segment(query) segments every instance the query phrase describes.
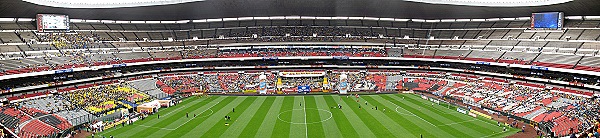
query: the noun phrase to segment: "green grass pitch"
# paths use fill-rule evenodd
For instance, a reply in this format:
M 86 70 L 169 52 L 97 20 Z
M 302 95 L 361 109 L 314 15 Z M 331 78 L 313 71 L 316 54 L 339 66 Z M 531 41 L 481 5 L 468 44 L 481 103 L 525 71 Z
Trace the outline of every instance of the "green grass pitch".
M 474 118 L 458 112 L 454 108 L 443 105 L 434 105 L 414 94 L 387 94 L 383 95 L 361 95 L 359 101 L 354 97 L 331 95 L 301 96 L 212 96 L 208 98 L 193 97 L 185 99 L 182 103 L 170 108 L 159 110 L 160 119 L 156 114 L 130 125 L 120 126 L 105 131 L 99 134 L 107 137 L 111 135 L 117 138 L 142 137 L 149 137 L 158 138 L 162 137 L 211 138 L 222 137 L 226 138 L 237 137 L 255 137 L 260 138 L 273 137 L 277 138 L 290 137 L 313 137 L 318 138 L 325 137 L 334 138 L 345 137 L 349 138 L 358 137 L 370 138 L 375 137 L 404 137 L 411 138 L 423 136 L 425 138 L 450 138 L 454 137 L 458 138 L 473 137 L 478 138 L 505 137 L 516 133 L 520 130 L 511 128 L 504 133 L 501 127 L 497 126 L 495 121 L 482 118 Z M 226 115 L 232 116 L 230 121 L 225 120 Z M 342 105 L 342 109 L 337 109 L 338 104 Z M 379 110 L 374 110 L 376 105 Z M 190 117 L 186 118 L 186 112 Z M 198 115 L 194 119 L 193 114 Z M 231 124 L 227 127 L 225 123 Z

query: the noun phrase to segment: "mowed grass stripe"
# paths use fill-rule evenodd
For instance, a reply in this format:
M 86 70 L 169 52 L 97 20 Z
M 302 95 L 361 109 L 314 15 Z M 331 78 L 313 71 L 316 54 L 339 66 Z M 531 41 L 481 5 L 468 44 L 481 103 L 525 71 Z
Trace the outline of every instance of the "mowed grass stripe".
M 208 104 L 207 105 L 200 108 L 197 108 L 190 112 L 191 116 L 192 117 L 186 118 L 185 115 L 186 112 L 179 112 L 178 114 L 179 118 L 175 118 L 175 120 L 170 121 L 173 122 L 166 127 L 166 128 L 177 129 L 175 130 L 171 130 L 167 132 L 163 132 L 163 130 L 159 130 L 152 133 L 151 136 L 154 137 L 168 137 L 173 133 L 177 133 L 180 135 L 187 133 L 185 130 L 189 130 L 190 125 L 191 127 L 195 126 L 199 121 L 203 121 L 207 118 L 213 115 L 216 110 L 215 107 L 219 108 L 219 107 L 227 105 L 232 101 L 240 98 L 235 98 L 225 97 L 222 101 L 218 101 L 218 103 L 214 103 Z M 197 114 L 196 118 L 193 117 L 193 114 Z
M 408 111 L 417 116 L 418 116 L 426 121 L 427 121 L 433 124 L 434 125 L 440 125 L 445 123 L 440 122 L 429 116 L 424 113 L 420 112 L 416 109 L 415 108 L 422 108 L 420 107 L 416 107 L 414 108 L 406 105 L 406 104 L 402 103 L 407 101 L 405 100 L 401 100 L 404 102 L 400 102 L 399 100 L 395 100 L 392 95 L 381 95 L 381 97 L 389 101 L 390 101 L 401 108 Z M 452 135 L 454 137 L 461 137 L 470 136 L 466 133 L 470 133 L 469 132 L 468 130 L 459 130 L 451 128 L 441 128 L 440 127 L 441 131 L 445 131 Z M 424 125 L 431 125 L 431 124 L 424 122 L 423 126 Z M 415 117 L 415 119 L 420 119 L 417 117 Z M 435 127 L 437 126 L 432 126 Z M 467 132 L 465 133 L 462 132 Z
M 437 106 L 437 105 L 431 108 L 435 109 L 431 111 L 437 111 L 440 113 L 445 113 L 445 116 L 450 116 L 458 118 L 465 120 L 472 120 L 476 119 L 475 121 L 465 122 L 466 123 L 461 123 L 461 125 L 468 126 L 475 126 L 473 125 L 481 126 L 474 130 L 479 130 L 479 132 L 485 134 L 490 132 L 491 131 L 497 131 L 502 129 L 495 124 L 495 122 L 489 122 L 492 120 L 484 121 L 486 122 L 478 121 L 476 121 L 481 119 L 473 118 L 471 118 L 473 117 L 462 114 L 454 114 L 458 112 L 456 112 L 455 107 L 453 110 L 447 109 L 449 108 L 447 108 Z M 421 103 L 426 104 L 427 104 L 427 102 L 431 103 L 430 101 L 426 101 L 421 98 L 417 95 L 412 94 L 414 95 L 412 95 L 407 96 L 411 99 L 413 99 L 417 101 L 421 101 Z M 454 124 L 450 126 L 454 127 Z
M 189 111 L 183 111 L 176 113 L 168 118 L 164 119 L 167 120 L 160 123 L 166 123 L 169 125 L 163 126 L 154 126 L 154 128 L 159 128 L 159 127 L 171 129 L 175 129 L 177 130 L 171 130 L 159 129 L 154 131 L 141 134 L 141 136 L 145 136 L 147 135 L 153 137 L 161 137 L 168 133 L 172 132 L 173 131 L 178 131 L 179 127 L 183 125 L 198 119 L 199 118 L 194 118 L 194 114 L 199 114 L 198 116 L 210 115 L 212 112 L 208 109 L 224 101 L 217 101 L 211 103 L 205 104 L 201 106 L 197 106 L 190 108 L 189 107 Z M 186 112 L 188 112 L 193 115 L 192 116 L 188 118 L 184 117 Z M 227 98 L 223 99 L 227 101 Z M 218 97 L 221 99 L 223 98 Z
M 217 113 L 222 109 L 227 106 L 233 104 L 237 105 L 242 100 L 246 98 L 244 97 L 226 97 L 226 98 L 215 105 L 210 105 L 213 106 L 209 109 L 200 109 L 198 110 L 207 111 L 201 115 L 198 115 L 198 117 L 193 119 L 193 120 L 188 123 L 184 124 L 178 124 L 181 126 L 179 129 L 172 131 L 168 133 L 156 134 L 157 135 L 163 135 L 163 137 L 181 137 L 189 133 L 195 133 L 196 137 L 200 136 L 203 132 L 190 131 L 198 127 L 202 129 L 207 129 L 208 125 L 198 125 L 208 120 L 213 119 L 222 119 L 222 116 L 218 117 L 219 118 L 214 118 Z M 211 116 L 201 117 L 203 116 L 208 114 L 206 113 L 213 113 L 209 115 Z
M 280 110 L 283 104 L 283 99 L 285 99 L 281 96 L 274 96 L 275 100 L 272 104 L 268 112 L 262 121 L 262 123 L 258 129 L 254 137 L 259 138 L 266 138 L 271 137 L 272 133 L 273 135 L 273 130 L 277 121 L 278 123 L 279 121 L 277 118 Z
M 325 137 L 325 134 L 323 126 L 321 124 L 321 120 L 320 112 L 325 112 L 323 111 L 318 110 L 317 104 L 315 98 L 315 96 L 305 96 L 306 108 L 307 108 L 306 112 L 307 118 L 306 118 L 308 123 L 312 123 L 311 124 L 307 124 L 308 130 L 308 136 L 311 137 L 320 138 Z
M 348 120 L 352 125 L 355 129 L 358 134 L 358 136 L 363 137 L 369 137 L 369 138 L 373 137 L 377 137 L 378 135 L 375 134 L 372 130 L 372 129 L 367 126 L 365 122 L 359 118 L 358 114 L 357 114 L 350 108 L 358 108 L 356 107 L 352 107 L 345 103 L 342 99 L 347 99 L 344 97 L 345 98 L 340 98 L 340 96 L 332 96 L 335 101 L 342 106 L 342 111 L 344 116 L 345 115 L 348 119 Z M 341 100 L 336 100 L 339 99 Z
M 372 116 L 367 113 L 364 105 L 360 105 L 361 102 L 364 102 L 364 100 L 360 101 L 357 102 L 357 99 L 353 97 L 349 97 L 351 98 L 342 98 L 344 103 L 349 106 L 347 109 L 351 109 L 359 118 L 376 136 L 381 137 L 396 137 L 384 126 L 376 119 Z M 359 130 L 359 132 L 366 131 L 364 130 Z
M 339 133 L 345 138 L 351 138 L 358 137 L 357 131 L 349 121 L 341 109 L 337 109 L 337 105 L 338 106 L 334 99 L 330 96 L 324 96 L 321 98 L 317 98 L 318 100 L 316 101 L 321 101 L 320 99 L 324 100 L 327 106 L 331 107 L 335 106 L 336 108 L 331 110 L 333 116 L 331 120 L 331 121 L 335 121 L 336 128 L 338 129 L 338 133 Z M 329 121 L 326 122 L 322 124 L 325 125 L 329 123 Z M 333 131 L 327 131 L 327 135 L 328 134 Z M 335 132 L 331 133 L 331 134 L 335 134 Z M 339 137 L 339 135 L 337 136 L 333 136 L 335 137 Z
M 286 138 L 290 136 L 290 128 L 291 124 L 286 122 L 280 121 L 282 120 L 277 120 L 274 128 L 272 132 L 273 132 L 271 136 L 271 137 L 276 138 Z M 295 105 L 294 101 L 294 97 L 289 96 L 285 96 L 281 107 L 279 112 L 278 115 L 283 112 L 286 111 L 292 110 L 294 105 Z M 292 115 L 290 114 L 283 114 L 277 117 L 281 118 L 279 119 L 286 120 L 290 120 L 292 119 Z
M 154 118 L 150 117 L 143 120 L 140 120 L 136 122 L 132 125 L 126 125 L 125 127 L 119 128 L 115 130 L 111 130 L 105 131 L 100 134 L 109 136 L 111 135 L 116 136 L 122 137 L 121 136 L 125 137 L 130 136 L 140 131 L 146 130 L 145 127 L 140 127 L 136 125 L 141 124 L 153 124 L 163 121 L 156 118 Z M 190 97 L 183 100 L 181 103 L 174 107 L 164 109 L 159 111 L 161 113 L 169 114 L 169 116 L 178 112 L 180 111 L 177 111 L 183 109 L 186 107 L 192 106 L 196 104 L 209 102 L 215 99 L 211 99 L 194 97 Z M 129 133 L 124 133 L 127 132 Z
M 255 137 L 259 138 L 268 137 L 305 137 L 308 130 L 308 137 L 343 137 L 347 138 L 360 137 L 419 137 L 419 133 L 426 137 L 505 137 L 516 133 L 519 129 L 511 128 L 506 132 L 502 132 L 502 127 L 497 127 L 495 121 L 479 117 L 475 119 L 469 116 L 457 113 L 455 107 L 449 108 L 445 106 L 437 105 L 431 106 L 431 102 L 423 99 L 419 95 L 411 94 L 391 94 L 389 95 L 370 95 L 362 96 L 360 102 L 356 103 L 356 98 L 336 95 L 314 96 L 278 96 L 256 97 L 250 96 L 246 97 L 240 96 L 214 96 L 210 98 L 203 98 L 193 97 L 187 98 L 177 106 L 160 110 L 160 119 L 153 115 L 143 120 L 137 121 L 134 125 L 118 126 L 114 129 L 110 129 L 99 134 L 107 137 L 111 135 L 117 137 L 188 137 L 192 138 L 205 137 Z M 226 114 L 232 116 L 231 126 L 225 127 L 223 118 Z M 197 118 L 193 118 L 193 113 L 198 113 L 206 111 Z M 319 122 L 313 124 L 304 124 L 306 115 L 306 122 Z M 342 105 L 343 109 L 337 109 L 338 102 Z M 235 107 L 236 111 L 234 116 L 230 110 Z M 190 118 L 185 117 L 186 112 L 190 112 Z M 395 107 L 399 107 L 400 113 L 395 112 Z M 380 110 L 372 109 L 376 104 Z M 362 110 L 358 110 L 358 105 L 362 105 Z M 381 112 L 382 108 L 386 108 L 387 112 Z M 280 112 L 283 121 L 278 119 Z M 320 122 L 328 118 L 332 116 L 330 120 Z M 363 103 L 368 100 L 368 106 Z M 299 123 L 293 125 L 288 122 Z M 319 111 L 320 108 L 327 111 Z
M 438 126 L 441 127 L 448 127 L 460 129 L 471 129 L 475 132 L 470 133 L 470 136 L 477 137 L 484 136 L 489 133 L 493 133 L 495 129 L 490 129 L 487 127 L 495 127 L 495 126 L 475 121 L 471 121 L 457 124 L 453 124 L 451 123 L 461 122 L 470 120 L 474 120 L 476 118 L 469 117 L 465 115 L 455 114 L 447 114 L 449 111 L 449 109 L 445 110 L 448 112 L 440 111 L 439 109 L 435 109 L 435 106 L 440 106 L 425 100 L 419 97 L 418 95 L 411 94 L 406 97 L 407 103 L 418 106 L 422 106 L 425 110 L 421 110 L 428 113 L 438 120 L 442 120 L 447 124 L 452 124 L 452 125 Z M 454 115 L 464 116 L 460 118 Z M 424 104 L 424 102 L 429 102 L 429 104 Z M 479 127 L 472 127 L 477 126 Z M 430 105 L 433 104 L 433 106 Z
M 333 138 L 337 138 L 342 137 L 341 133 L 339 130 L 333 117 L 333 113 L 328 113 L 332 111 L 330 110 L 339 110 L 336 105 L 335 109 L 330 108 L 323 98 L 323 96 L 314 96 L 315 102 L 318 109 L 322 109 L 328 111 L 330 111 L 328 112 L 322 111 L 318 112 L 320 117 L 323 122 L 319 123 L 323 129 L 325 137 Z
M 290 112 L 283 112 L 283 114 L 287 114 L 291 113 L 293 115 L 292 116 L 291 120 L 284 120 L 291 122 L 290 131 L 287 133 L 290 133 L 290 137 L 306 137 L 308 136 L 307 129 L 307 125 L 303 123 L 305 123 L 306 116 L 304 108 L 305 108 L 306 104 L 304 97 L 305 96 L 294 96 L 294 102 L 290 104 L 293 104 L 293 110 Z M 287 103 L 285 104 L 289 104 L 291 103 Z
M 382 102 L 378 101 L 384 99 L 374 99 L 377 98 L 381 98 L 378 96 L 364 96 L 363 98 L 373 105 L 377 105 L 378 109 L 378 110 L 382 112 L 396 123 L 401 125 L 402 129 L 403 129 L 411 135 L 406 135 L 404 136 L 411 137 L 417 137 L 421 135 L 422 133 L 423 137 L 443 137 L 443 135 L 437 135 L 431 134 L 429 130 L 435 130 L 431 128 L 427 130 L 421 127 L 425 126 L 425 127 L 429 125 L 422 122 L 418 122 L 421 124 L 417 125 L 413 121 L 408 119 L 401 115 L 396 112 L 395 111 L 395 106 L 392 105 L 388 102 Z M 384 111 L 382 110 L 387 109 Z M 396 133 L 398 132 L 393 132 Z
M 257 97 L 257 98 L 254 102 L 250 104 L 248 108 L 235 119 L 235 124 L 234 124 L 230 126 L 220 136 L 221 137 L 229 138 L 234 137 L 240 137 L 240 135 L 245 128 L 254 128 L 251 126 L 259 126 L 255 124 L 249 124 L 254 118 L 256 116 L 260 113 L 256 113 L 259 109 L 264 103 L 267 98 L 262 96 L 261 97 Z M 233 114 L 235 114 L 238 112 L 236 111 L 237 112 Z
M 240 135 L 236 136 L 237 137 L 243 137 L 247 138 L 254 137 L 259 129 L 255 126 L 261 126 L 264 121 L 265 118 L 269 112 L 270 108 L 273 107 L 273 104 L 276 98 L 277 97 L 267 97 L 254 114 L 251 114 L 252 117 L 250 121 L 246 127 L 242 130 Z M 255 106 L 259 106 L 257 105 L 252 105 Z M 274 118 L 269 118 L 272 119 Z
M 440 112 L 431 108 L 433 103 L 429 104 L 417 104 L 420 102 L 416 100 L 411 98 L 412 95 L 403 95 L 407 97 L 404 99 L 402 103 L 408 106 L 413 107 L 419 107 L 417 112 L 420 112 L 428 116 L 434 120 L 439 122 L 441 123 L 433 123 L 439 127 L 437 128 L 447 128 L 456 129 L 457 131 L 464 130 L 470 130 L 467 134 L 471 137 L 478 137 L 486 135 L 476 130 L 478 128 L 473 126 L 469 127 L 465 126 L 461 124 L 454 124 L 450 126 L 445 125 L 450 124 L 457 122 L 461 122 L 469 120 L 471 120 L 474 118 L 466 119 L 460 119 L 453 117 L 449 114 L 445 114 L 445 112 Z M 488 131 L 487 133 L 492 133 L 492 131 Z M 397 94 L 395 98 L 399 98 Z M 433 106 L 438 106 L 434 104 Z M 468 123 L 470 122 L 466 122 L 464 123 Z M 427 120 L 430 121 L 431 123 L 431 120 Z
M 417 137 L 415 136 L 411 136 L 411 133 L 405 129 L 404 128 L 403 126 L 397 123 L 386 115 L 382 110 L 379 110 L 379 107 L 381 107 L 380 103 L 377 102 L 373 103 L 367 101 L 364 96 L 360 97 L 361 101 L 367 102 L 364 104 L 360 103 L 356 103 L 364 106 L 363 110 L 365 111 L 376 120 L 372 120 L 379 122 L 384 127 L 397 137 Z M 377 110 L 374 108 L 377 107 Z
M 218 119 L 219 121 L 212 125 L 209 124 L 205 126 L 213 126 L 208 130 L 200 137 L 205 138 L 213 138 L 218 137 L 224 133 L 228 128 L 234 125 L 246 125 L 244 124 L 238 124 L 238 120 L 241 119 L 250 119 L 250 117 L 244 118 L 240 118 L 242 113 L 251 106 L 254 101 L 256 101 L 257 97 L 247 97 L 244 101 L 237 105 L 230 108 L 224 108 L 219 111 L 220 113 L 222 110 L 225 115 L 222 115 L 221 119 Z M 231 117 L 231 120 L 225 120 L 223 116 L 227 115 Z M 225 123 L 229 123 L 230 125 L 231 126 L 226 126 Z M 234 110 L 235 108 L 235 112 L 231 112 Z M 197 135 L 191 135 L 194 136 L 199 136 Z M 200 129 L 203 130 L 207 130 L 205 129 Z
M 445 129 L 454 130 L 467 133 L 466 137 L 467 136 L 474 137 L 479 137 L 486 134 L 475 130 L 476 127 L 474 126 L 467 127 L 460 124 L 455 124 L 448 126 L 447 124 L 471 120 L 474 118 L 460 119 L 454 117 L 450 114 L 445 114 L 448 112 L 442 112 L 432 109 L 431 103 L 429 104 L 416 104 L 422 101 L 426 101 L 422 99 L 412 99 L 411 96 L 417 96 L 412 94 L 399 94 L 401 95 L 390 96 L 390 98 L 398 100 L 403 104 L 411 108 L 415 109 L 415 107 L 418 107 L 415 112 L 410 111 L 414 113 L 417 112 L 425 115 L 427 117 L 432 119 L 426 119 L 434 124 L 439 128 Z M 406 97 L 405 99 L 401 99 L 401 97 Z M 434 106 L 438 106 L 435 103 Z M 465 132 L 464 130 L 470 130 Z M 492 133 L 491 131 L 486 133 Z M 452 118 L 453 119 L 449 119 L 449 117 Z M 411 109 L 405 108 L 409 110 Z
M 170 131 L 164 129 L 175 129 L 166 127 L 171 124 L 175 125 L 182 123 L 191 119 L 185 118 L 185 115 L 182 116 L 184 117 L 182 120 L 181 112 L 192 112 L 197 109 L 202 107 L 203 108 L 207 108 L 217 103 L 227 99 L 223 97 L 210 97 L 201 102 L 197 102 L 186 104 L 180 106 L 187 106 L 182 110 L 172 113 L 170 112 L 168 116 L 159 119 L 157 115 L 161 113 L 159 110 L 158 114 L 149 116 L 144 120 L 152 119 L 152 122 L 136 122 L 134 126 L 137 127 L 136 130 L 142 130 L 140 131 L 127 131 L 123 133 L 126 137 L 147 137 L 151 135 L 155 132 L 167 133 Z M 177 121 L 179 123 L 172 124 Z
M 446 132 L 421 120 L 409 113 L 401 112 L 399 113 L 400 110 L 396 110 L 397 106 L 391 101 L 385 99 L 380 96 L 373 96 L 369 98 L 371 98 L 376 101 L 380 103 L 390 103 L 388 104 L 381 104 L 386 106 L 387 112 L 393 112 L 393 114 L 387 114 L 392 116 L 391 118 L 395 119 L 396 122 L 398 122 L 408 130 L 416 136 L 420 136 L 421 134 L 425 137 L 452 137 L 452 135 Z

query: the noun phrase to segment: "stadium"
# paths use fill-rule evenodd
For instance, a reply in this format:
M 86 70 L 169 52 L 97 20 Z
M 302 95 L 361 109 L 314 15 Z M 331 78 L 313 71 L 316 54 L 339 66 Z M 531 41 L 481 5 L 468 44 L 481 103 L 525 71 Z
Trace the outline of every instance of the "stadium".
M 0 138 L 24 138 L 59 137 L 76 138 L 209 137 L 319 137 L 336 138 L 341 137 L 494 138 L 498 137 L 521 138 L 545 137 L 600 138 L 600 7 L 600 1 L 594 0 L 342 0 L 265 0 L 255 1 L 233 0 L 132 0 L 128 1 L 106 0 L 0 0 Z

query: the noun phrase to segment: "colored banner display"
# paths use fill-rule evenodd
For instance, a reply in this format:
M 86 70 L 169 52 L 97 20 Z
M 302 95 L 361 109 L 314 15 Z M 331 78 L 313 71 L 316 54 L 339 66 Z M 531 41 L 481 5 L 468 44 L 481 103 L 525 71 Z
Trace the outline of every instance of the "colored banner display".
M 266 60 L 278 60 L 278 57 L 264 57 L 261 59 Z
M 323 72 L 280 72 L 279 75 L 283 77 L 320 77 L 325 75 L 327 73 Z
M 128 65 L 126 64 L 115 64 L 111 66 L 114 68 L 125 67 Z
M 350 58 L 347 56 L 334 56 L 333 59 L 342 60 L 346 60 Z
M 461 108 L 457 108 L 457 112 L 464 113 L 462 114 L 467 114 L 467 110 Z
M 492 63 L 486 62 L 476 62 L 476 64 L 481 65 L 490 65 Z
M 259 94 L 266 94 L 267 92 L 267 88 L 268 88 L 266 80 L 266 75 L 262 74 L 264 75 L 260 75 L 259 78 L 259 82 L 258 86 L 259 84 L 258 90 Z
M 473 117 L 476 118 L 477 116 L 478 115 L 472 112 L 469 112 L 468 115 Z
M 491 116 L 485 114 L 477 111 L 476 110 L 472 110 L 471 109 L 470 114 L 472 113 L 478 115 L 487 119 L 491 119 Z
M 298 93 L 309 93 L 311 90 L 310 86 L 298 86 Z
M 338 84 L 339 89 L 339 93 L 341 94 L 345 94 L 347 93 L 350 86 L 349 85 L 347 81 L 347 75 L 345 74 L 341 74 L 340 77 L 339 86 Z
M 57 70 L 56 69 L 55 74 L 68 73 L 73 72 L 73 69 L 72 68 L 70 69 Z
M 547 67 L 539 66 L 531 66 L 530 69 L 537 70 L 543 70 L 547 71 L 549 69 Z

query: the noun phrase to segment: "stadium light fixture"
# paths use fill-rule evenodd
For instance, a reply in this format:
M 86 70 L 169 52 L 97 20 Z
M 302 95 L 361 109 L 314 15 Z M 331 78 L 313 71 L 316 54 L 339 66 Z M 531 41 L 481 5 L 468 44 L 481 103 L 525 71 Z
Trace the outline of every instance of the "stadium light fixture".
M 191 21 L 189 20 L 180 20 L 178 21 L 174 21 L 179 24 L 184 23 L 188 23 Z
M 471 21 L 471 19 L 456 19 L 456 22 L 467 22 Z
M 530 17 L 519 17 L 515 19 L 517 20 L 521 20 L 521 21 L 525 20 L 529 20 L 532 18 Z
M 568 16 L 566 17 L 565 18 L 565 19 L 574 20 L 582 20 L 583 18 L 583 16 Z
M 600 16 L 585 16 L 584 18 L 587 20 L 600 20 Z
M 317 18 L 313 16 L 312 16 L 301 16 L 300 19 L 307 20 L 312 20 Z
M 150 24 L 158 24 L 162 22 L 160 21 L 145 21 L 145 23 Z
M 459 5 L 472 6 L 494 7 L 523 7 L 540 6 L 551 5 L 569 2 L 574 0 L 403 0 L 406 1 L 435 4 Z
M 31 18 L 17 18 L 17 22 L 29 22 L 34 21 L 37 19 Z
M 248 20 L 252 20 L 255 18 L 253 17 L 239 17 L 238 20 L 243 21 Z
M 224 19 L 206 19 L 207 22 L 220 22 Z
M 222 21 L 236 21 L 239 19 L 237 18 L 223 18 Z
M 75 22 L 76 23 L 83 22 L 86 20 L 80 19 L 70 19 L 70 22 Z
M 380 21 L 394 21 L 394 18 L 379 18 Z
M 11 22 L 16 20 L 16 18 L 0 18 L 0 22 Z
M 114 23 L 117 21 L 109 20 L 102 20 L 99 22 L 104 23 Z
M 68 8 L 114 8 L 133 7 L 148 6 L 167 5 L 185 3 L 201 1 L 205 0 L 23 0 L 23 1 L 40 5 L 53 7 Z
M 144 21 L 131 21 L 131 23 L 136 24 L 144 24 L 146 22 Z
M 301 19 L 301 17 L 299 16 L 286 16 L 285 18 L 289 20 L 294 20 Z

